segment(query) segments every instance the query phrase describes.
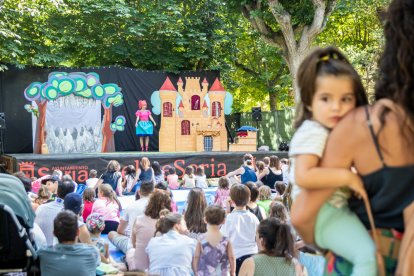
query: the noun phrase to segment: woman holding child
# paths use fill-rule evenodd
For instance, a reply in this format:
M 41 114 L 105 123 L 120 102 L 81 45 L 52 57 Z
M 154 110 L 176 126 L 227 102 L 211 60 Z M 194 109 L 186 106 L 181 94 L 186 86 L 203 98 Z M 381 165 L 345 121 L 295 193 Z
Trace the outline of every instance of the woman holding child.
M 414 47 L 414 1 L 394 0 L 390 5 L 387 13 L 385 25 L 385 36 L 386 40 L 385 49 L 380 64 L 380 79 L 377 83 L 375 94 L 377 102 L 372 106 L 363 106 L 350 111 L 333 129 L 328 138 L 321 164 L 323 168 L 344 168 L 348 169 L 353 165 L 361 177 L 363 185 L 371 202 L 371 206 L 376 227 L 380 229 L 380 239 L 384 240 L 381 244 L 393 244 L 397 246 L 400 242 L 402 234 L 406 229 L 409 219 L 413 217 L 414 187 L 414 74 Z M 292 207 L 292 222 L 298 231 L 307 242 L 313 242 L 315 221 L 320 208 L 336 189 L 313 190 L 309 189 L 299 194 Z M 363 202 L 352 196 L 349 200 L 349 207 L 358 217 L 366 228 L 370 228 L 367 213 Z M 381 253 L 387 256 L 386 268 L 388 274 L 394 274 L 397 266 L 398 252 L 389 247 L 382 246 Z

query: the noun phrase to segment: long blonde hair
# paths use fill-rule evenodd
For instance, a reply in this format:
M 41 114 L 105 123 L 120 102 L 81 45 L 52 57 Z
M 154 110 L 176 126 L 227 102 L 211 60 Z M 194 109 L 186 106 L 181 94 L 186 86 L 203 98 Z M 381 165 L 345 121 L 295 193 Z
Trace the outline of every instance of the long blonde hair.
M 116 196 L 116 194 L 112 188 L 112 186 L 108 184 L 102 184 L 98 186 L 98 193 L 102 193 L 102 196 L 106 198 L 109 202 L 115 203 L 119 206 L 119 210 L 122 210 L 122 207 L 119 201 Z

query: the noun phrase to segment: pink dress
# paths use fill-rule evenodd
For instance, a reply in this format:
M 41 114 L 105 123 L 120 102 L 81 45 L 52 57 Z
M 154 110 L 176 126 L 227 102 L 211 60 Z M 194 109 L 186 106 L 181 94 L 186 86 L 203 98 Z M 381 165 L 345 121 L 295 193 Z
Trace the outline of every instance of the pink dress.
M 148 110 L 143 111 L 139 110 L 137 110 L 136 113 L 136 117 L 139 117 L 139 120 L 142 121 L 149 121 L 149 117 L 151 114 L 152 113 Z
M 226 208 L 226 202 L 230 194 L 230 189 L 226 189 L 218 188 L 216 191 L 214 204 L 217 205 L 221 206 L 224 208 Z

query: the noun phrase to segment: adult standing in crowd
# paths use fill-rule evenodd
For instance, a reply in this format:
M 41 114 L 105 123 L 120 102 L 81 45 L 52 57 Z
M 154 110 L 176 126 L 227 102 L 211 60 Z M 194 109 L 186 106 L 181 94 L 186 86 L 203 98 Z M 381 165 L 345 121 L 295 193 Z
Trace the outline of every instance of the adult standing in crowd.
M 270 156 L 270 162 L 268 167 L 265 167 L 262 173 L 258 175 L 258 180 L 261 180 L 263 183 L 265 185 L 272 189 L 276 188 L 274 186 L 276 181 L 283 181 L 283 175 L 279 158 L 277 156 L 273 155 L 274 156 Z
M 119 171 L 121 167 L 118 161 L 114 160 L 110 160 L 108 163 L 105 173 L 101 175 L 97 183 L 96 187 L 99 187 L 99 185 L 104 184 L 109 184 L 116 193 L 118 196 L 122 195 L 122 176 L 120 172 Z
M 414 196 L 414 69 L 414 8 L 414 1 L 395 0 L 390 4 L 385 21 L 385 49 L 380 62 L 380 77 L 375 89 L 376 103 L 372 106 L 361 107 L 354 110 L 338 123 L 329 136 L 322 163 L 322 167 L 346 168 L 355 167 L 361 177 L 370 200 L 376 227 L 381 229 L 380 234 L 380 239 L 388 240 L 384 244 L 399 244 L 399 237 L 406 229 L 408 219 L 412 219 Z M 333 190 L 312 192 L 312 203 L 303 205 L 299 194 L 292 207 L 292 222 L 299 233 L 309 242 L 313 242 L 314 219 L 320 207 L 332 195 Z M 362 201 L 352 197 L 349 201 L 349 206 L 357 215 L 366 227 L 370 229 L 367 213 Z M 383 246 L 382 252 L 391 252 L 386 263 L 388 273 L 394 274 L 397 263 L 398 253 L 387 246 Z

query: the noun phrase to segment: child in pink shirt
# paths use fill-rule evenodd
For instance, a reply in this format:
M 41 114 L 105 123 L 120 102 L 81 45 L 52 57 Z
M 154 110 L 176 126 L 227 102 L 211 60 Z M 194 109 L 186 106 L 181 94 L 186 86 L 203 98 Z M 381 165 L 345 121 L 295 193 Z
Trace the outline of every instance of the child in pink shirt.
M 97 213 L 103 216 L 105 223 L 105 228 L 101 233 L 106 234 L 112 231 L 116 231 L 120 221 L 120 214 L 121 206 L 119 202 L 116 197 L 115 193 L 112 188 L 109 184 L 103 184 L 98 187 L 98 199 L 94 203 L 92 207 L 92 213 Z
M 225 176 L 221 176 L 218 183 L 219 184 L 219 188 L 216 191 L 214 204 L 223 207 L 225 210 L 227 200 L 230 194 L 229 183 L 229 179 Z
M 175 189 L 174 190 L 179 188 L 178 177 L 178 176 L 174 167 L 170 167 L 172 168 L 169 168 L 169 173 L 167 177 L 168 188 L 173 189 Z

